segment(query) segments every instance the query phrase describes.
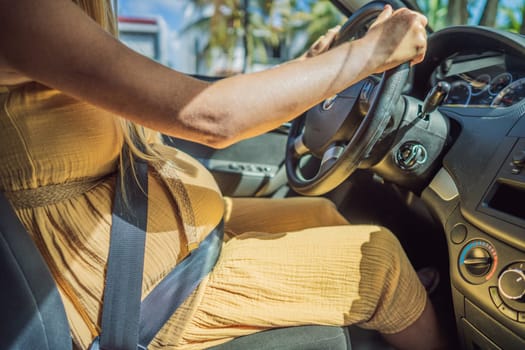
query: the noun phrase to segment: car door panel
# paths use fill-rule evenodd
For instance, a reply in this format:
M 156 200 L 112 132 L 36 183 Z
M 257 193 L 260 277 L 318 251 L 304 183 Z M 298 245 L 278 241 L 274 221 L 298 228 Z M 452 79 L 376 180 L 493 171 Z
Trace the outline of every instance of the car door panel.
M 286 177 L 284 169 L 284 158 L 287 136 L 282 130 L 275 130 L 268 133 L 242 141 L 224 149 L 214 149 L 206 146 L 172 137 L 166 137 L 166 143 L 194 157 L 210 170 L 220 187 L 224 195 L 231 196 L 265 196 L 273 193 L 286 184 Z

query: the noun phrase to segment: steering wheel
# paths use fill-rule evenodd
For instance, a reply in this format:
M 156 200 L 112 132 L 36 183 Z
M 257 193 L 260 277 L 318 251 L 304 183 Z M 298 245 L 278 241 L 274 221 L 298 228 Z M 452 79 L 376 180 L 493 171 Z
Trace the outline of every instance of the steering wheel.
M 289 183 L 293 190 L 303 195 L 322 195 L 335 188 L 357 169 L 372 166 L 366 161 L 372 159 L 374 148 L 382 139 L 386 130 L 391 128 L 395 122 L 392 117 L 392 112 L 396 108 L 409 74 L 409 64 L 404 64 L 384 72 L 380 77 L 370 76 L 314 107 L 292 122 L 287 141 L 285 163 Z M 365 33 L 367 28 L 381 12 L 386 4 L 391 4 L 395 10 L 401 5 L 388 1 L 374 1 L 362 7 L 352 15 L 342 27 L 334 44 L 335 46 Z

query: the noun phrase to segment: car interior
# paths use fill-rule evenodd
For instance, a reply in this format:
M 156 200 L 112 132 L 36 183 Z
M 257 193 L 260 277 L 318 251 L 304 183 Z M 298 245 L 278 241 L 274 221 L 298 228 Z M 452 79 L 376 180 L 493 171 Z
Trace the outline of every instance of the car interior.
M 470 25 L 457 25 L 429 32 L 427 53 L 423 62 L 412 67 L 406 64 L 367 78 L 318 105 L 276 130 L 220 150 L 166 136 L 166 143 L 195 157 L 211 171 L 225 196 L 282 198 L 296 196 L 323 196 L 332 200 L 351 223 L 371 223 L 385 226 L 397 235 L 416 269 L 431 266 L 440 270 L 440 284 L 430 296 L 443 326 L 458 349 L 525 349 L 525 101 L 525 37 L 499 29 Z M 5 200 L 0 197 L 0 308 L 6 311 L 0 325 L 0 349 L 72 349 L 66 316 L 56 286 L 38 251 Z M 305 326 L 267 331 L 239 338 L 213 349 L 390 349 L 377 333 L 355 327 Z M 349 19 L 342 27 L 337 43 L 360 36 L 386 3 L 418 9 L 413 1 L 393 1 L 333 0 L 334 5 Z

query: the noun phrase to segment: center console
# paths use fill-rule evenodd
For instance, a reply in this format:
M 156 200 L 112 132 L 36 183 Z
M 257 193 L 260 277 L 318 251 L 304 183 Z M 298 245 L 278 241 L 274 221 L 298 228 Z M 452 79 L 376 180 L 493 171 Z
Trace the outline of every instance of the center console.
M 423 198 L 435 209 L 444 225 L 449 252 L 451 285 L 457 328 L 465 349 L 525 349 L 525 137 L 509 137 L 499 145 L 494 158 L 500 160 L 484 167 L 485 172 L 472 179 L 470 186 L 464 184 L 460 189 L 456 186 L 457 180 L 444 168 L 423 194 Z M 467 196 L 462 194 L 466 189 L 471 189 Z M 488 164 L 492 159 L 485 159 Z

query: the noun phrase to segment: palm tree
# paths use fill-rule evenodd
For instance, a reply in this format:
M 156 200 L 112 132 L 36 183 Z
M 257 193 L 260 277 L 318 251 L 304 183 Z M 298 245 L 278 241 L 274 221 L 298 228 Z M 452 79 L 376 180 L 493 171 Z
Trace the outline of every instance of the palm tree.
M 513 32 L 522 33 L 524 24 L 524 22 L 520 20 L 519 15 L 523 16 L 525 8 L 525 6 L 522 5 L 518 12 L 515 9 L 507 7 L 502 7 L 500 11 L 502 20 L 498 26 L 499 28 L 506 29 Z
M 309 38 L 306 42 L 306 48 L 318 37 L 326 32 L 330 28 L 340 23 L 343 17 L 328 0 L 272 0 L 215 0 L 211 3 L 203 0 L 191 0 L 188 5 L 194 13 L 198 13 L 195 20 L 186 27 L 184 31 L 195 30 L 207 34 L 199 48 L 199 60 L 205 59 L 209 62 L 219 53 L 229 59 L 230 67 L 234 60 L 235 50 L 242 46 L 245 52 L 244 70 L 248 69 L 254 63 L 269 63 L 276 51 L 281 59 L 290 59 L 294 53 L 288 52 L 279 52 L 283 43 L 290 44 L 299 33 L 307 33 Z
M 467 8 L 468 0 L 448 0 L 447 23 L 447 25 L 457 25 L 466 24 L 468 20 L 468 16 L 469 14 Z
M 496 15 L 497 17 L 498 6 L 499 0 L 487 0 L 483 10 L 481 18 L 479 22 L 479 24 L 484 26 L 495 27 L 496 23 Z
M 474 6 L 478 4 L 476 0 L 417 0 L 418 5 L 427 16 L 430 27 L 436 30 L 448 25 L 474 23 L 485 26 L 495 27 L 525 34 L 525 6 L 524 1 L 507 2 L 496 0 L 486 0 L 482 7 L 481 14 L 478 22 L 473 21 L 475 13 Z
M 244 13 L 240 0 L 213 0 L 213 2 L 202 0 L 190 0 L 187 5 L 185 11 L 193 14 L 194 20 L 182 30 L 182 35 L 192 31 L 199 33 L 198 42 L 195 46 L 198 62 L 205 60 L 210 65 L 212 59 L 218 56 L 226 57 L 229 61 L 230 67 L 234 56 L 234 51 L 242 37 L 244 31 L 243 24 Z
M 212 2 L 201 0 L 192 0 L 187 5 L 197 13 L 196 20 L 189 24 L 183 31 L 197 30 L 205 35 L 202 39 L 204 43 L 199 49 L 199 59 L 205 59 L 210 63 L 218 54 L 228 59 L 229 66 L 226 70 L 232 69 L 236 49 L 243 46 L 245 53 L 245 66 L 251 64 L 255 57 L 262 62 L 267 60 L 266 46 L 275 46 L 278 41 L 278 30 L 269 19 L 273 13 L 273 1 L 257 0 L 216 0 Z
M 310 10 L 308 18 L 304 18 L 304 24 L 306 31 L 308 34 L 308 39 L 305 45 L 304 50 L 308 49 L 313 43 L 318 38 L 326 33 L 328 29 L 332 28 L 343 23 L 344 18 L 336 7 L 328 0 L 323 0 L 321 1 L 314 1 Z
M 429 26 L 434 30 L 442 28 L 447 25 L 446 24 L 447 8 L 445 0 L 428 0 L 424 1 L 417 1 L 423 13 L 425 13 L 428 19 Z
M 283 11 L 289 10 L 289 1 L 245 0 L 248 4 L 246 15 L 246 61 L 248 65 L 255 62 L 266 63 L 270 59 L 268 48 L 279 47 L 282 29 L 282 17 Z

